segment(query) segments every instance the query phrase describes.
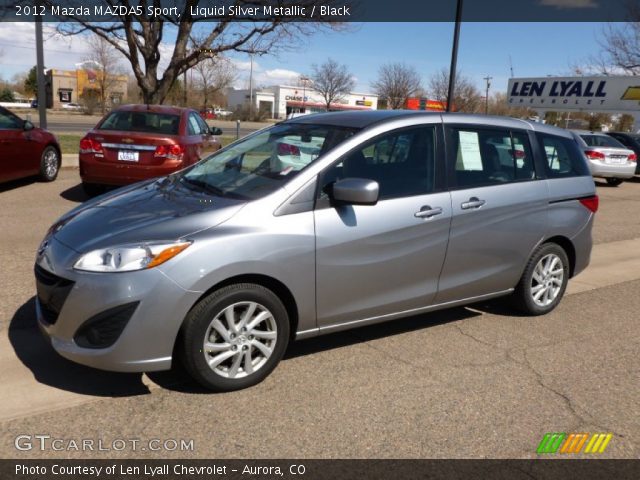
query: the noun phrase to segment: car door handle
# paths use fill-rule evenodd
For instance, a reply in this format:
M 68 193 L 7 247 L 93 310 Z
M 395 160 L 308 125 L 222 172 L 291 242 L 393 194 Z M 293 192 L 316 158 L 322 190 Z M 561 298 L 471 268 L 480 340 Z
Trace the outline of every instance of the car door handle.
M 428 206 L 424 206 L 417 212 L 413 215 L 417 218 L 431 218 L 431 217 L 439 215 L 443 213 L 443 209 L 440 207 L 431 208 L 431 207 L 427 205 Z
M 487 202 L 484 200 L 479 199 L 476 197 L 471 197 L 468 201 L 461 204 L 461 208 L 466 210 L 467 209 L 476 209 L 481 207 Z

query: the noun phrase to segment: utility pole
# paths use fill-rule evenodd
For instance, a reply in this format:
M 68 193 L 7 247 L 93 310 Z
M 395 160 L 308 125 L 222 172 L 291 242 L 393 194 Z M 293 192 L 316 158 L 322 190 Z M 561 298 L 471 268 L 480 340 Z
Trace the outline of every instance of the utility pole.
M 488 115 L 489 103 L 489 91 L 491 84 L 492 77 L 488 75 L 488 76 L 483 78 L 486 82 L 486 87 L 485 108 L 485 114 Z
M 37 100 L 39 116 L 39 127 L 43 129 L 47 129 L 47 119 L 46 115 L 47 99 L 45 84 L 44 60 L 43 45 L 43 27 L 41 17 L 36 17 L 35 25 L 36 41 L 36 61 L 37 79 Z
M 187 89 L 188 89 L 187 81 L 188 79 L 187 74 L 187 70 L 185 70 L 183 76 L 184 87 L 183 92 L 183 103 L 186 108 L 187 104 L 188 98 L 188 93 Z
M 449 82 L 446 111 L 450 113 L 452 106 L 455 93 L 456 67 L 457 65 L 458 47 L 462 12 L 463 0 L 457 0 L 456 15 L 451 62 L 449 76 Z
M 254 53 L 250 53 L 250 72 L 249 85 L 250 93 L 249 114 L 249 121 L 253 120 L 252 119 L 253 111 L 253 57 Z

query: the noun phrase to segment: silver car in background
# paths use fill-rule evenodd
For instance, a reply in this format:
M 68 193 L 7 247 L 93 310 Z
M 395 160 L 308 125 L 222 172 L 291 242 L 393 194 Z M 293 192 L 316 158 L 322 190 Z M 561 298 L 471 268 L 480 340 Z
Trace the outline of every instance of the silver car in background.
M 556 308 L 570 279 L 587 267 L 592 246 L 591 229 L 598 202 L 592 177 L 574 138 L 565 130 L 508 118 L 401 111 L 337 112 L 301 117 L 263 129 L 174 174 L 125 187 L 92 200 L 67 213 L 50 228 L 36 255 L 37 321 L 55 350 L 70 360 L 101 369 L 133 372 L 169 369 L 178 357 L 196 380 L 211 390 L 226 391 L 248 387 L 261 381 L 274 369 L 291 341 L 503 296 L 527 315 L 542 315 Z
M 635 173 L 637 161 L 637 156 L 634 151 L 626 147 L 616 139 L 602 132 L 598 132 L 578 130 L 572 132 L 587 158 L 590 169 L 593 176 L 599 178 L 604 178 L 610 186 L 618 186 L 626 179 L 633 177 Z

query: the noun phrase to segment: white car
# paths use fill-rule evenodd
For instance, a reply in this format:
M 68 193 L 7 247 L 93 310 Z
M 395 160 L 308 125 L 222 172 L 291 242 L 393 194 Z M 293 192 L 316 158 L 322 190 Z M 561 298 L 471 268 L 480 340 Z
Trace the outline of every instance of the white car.
M 229 116 L 233 114 L 233 112 L 226 110 L 221 109 L 219 108 L 215 108 L 214 111 L 214 115 L 215 113 L 216 117 L 224 117 Z
M 584 153 L 587 158 L 591 172 L 594 177 L 604 178 L 610 186 L 618 186 L 626 179 L 633 177 L 635 173 L 637 161 L 637 157 L 635 153 L 626 147 L 614 138 L 601 132 L 573 130 L 573 134 Z
M 74 111 L 82 111 L 83 109 L 84 108 L 80 105 L 76 103 L 66 103 L 62 105 L 63 110 Z

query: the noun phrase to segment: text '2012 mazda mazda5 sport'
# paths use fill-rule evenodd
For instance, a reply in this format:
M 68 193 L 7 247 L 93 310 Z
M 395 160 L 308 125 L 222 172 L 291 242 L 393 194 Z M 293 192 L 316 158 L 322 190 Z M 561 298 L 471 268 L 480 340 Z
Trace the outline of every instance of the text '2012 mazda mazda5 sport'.
M 592 246 L 591 231 L 598 200 L 586 160 L 568 131 L 512 119 L 458 114 L 376 111 L 330 113 L 300 117 L 260 131 L 177 173 L 119 189 L 75 208 L 51 227 L 38 251 L 35 269 L 39 325 L 59 353 L 70 360 L 101 369 L 132 372 L 169 369 L 178 356 L 193 377 L 208 388 L 221 391 L 245 388 L 266 378 L 282 357 L 289 341 L 507 295 L 517 307 L 531 315 L 545 314 L 557 306 L 571 277 L 587 267 Z

